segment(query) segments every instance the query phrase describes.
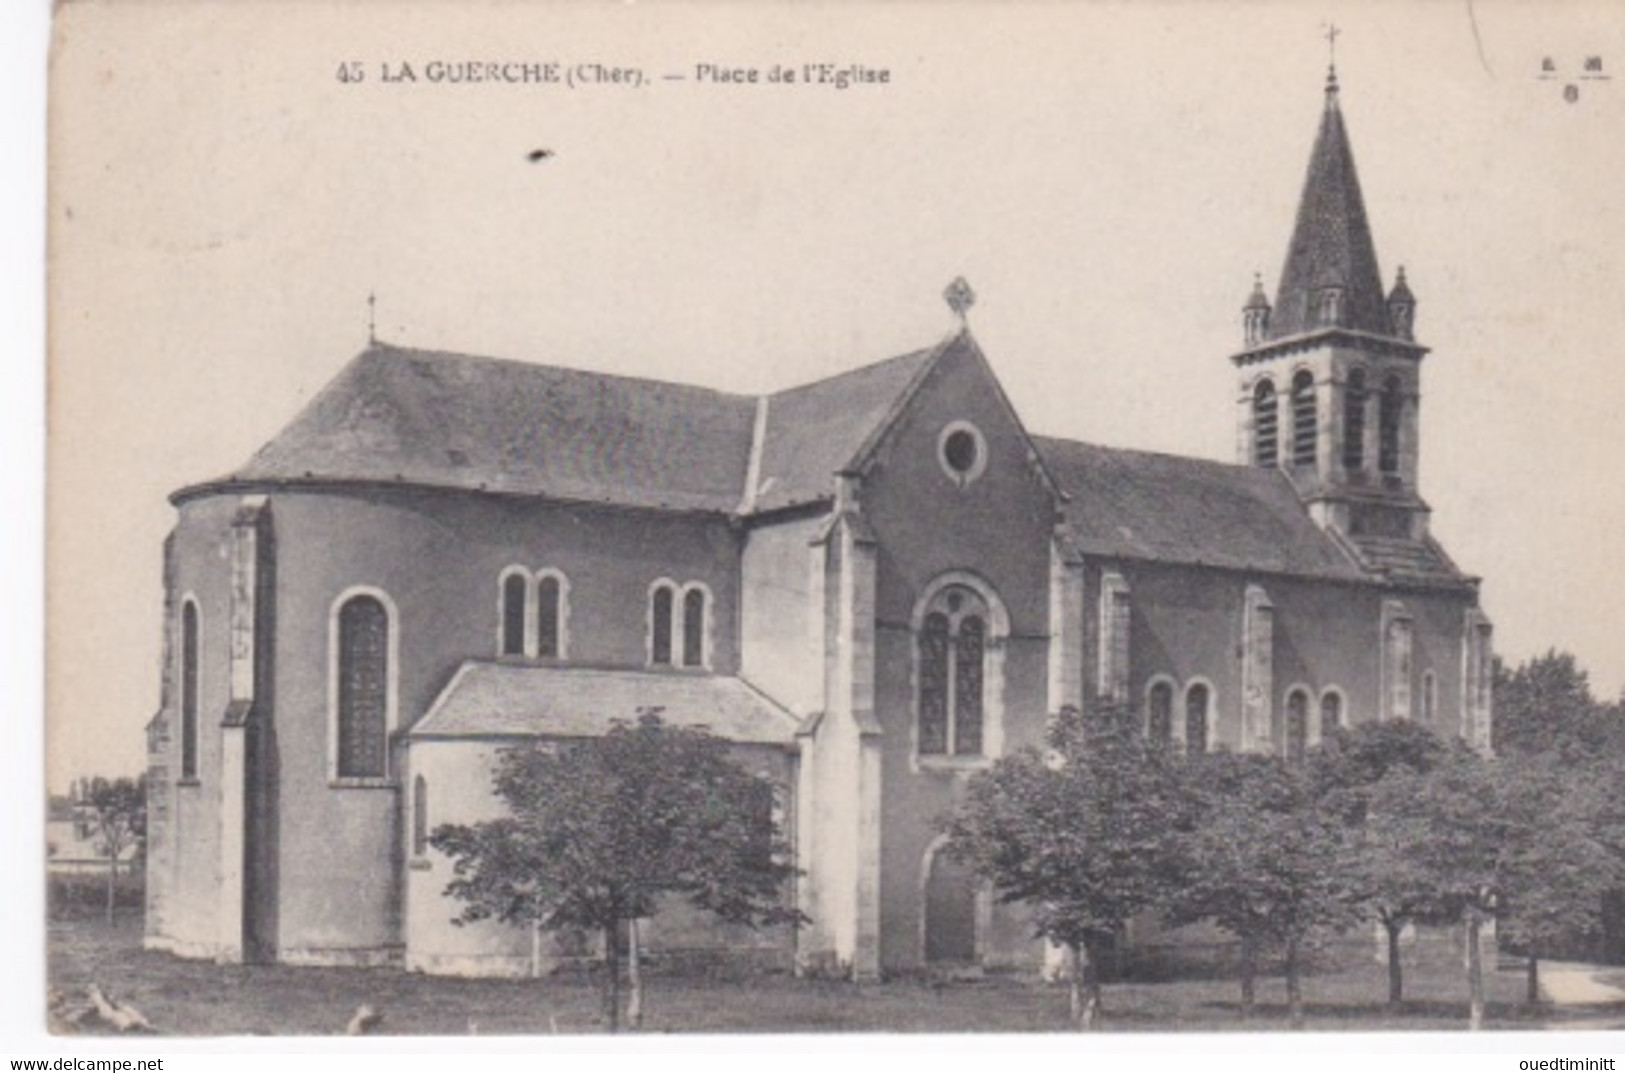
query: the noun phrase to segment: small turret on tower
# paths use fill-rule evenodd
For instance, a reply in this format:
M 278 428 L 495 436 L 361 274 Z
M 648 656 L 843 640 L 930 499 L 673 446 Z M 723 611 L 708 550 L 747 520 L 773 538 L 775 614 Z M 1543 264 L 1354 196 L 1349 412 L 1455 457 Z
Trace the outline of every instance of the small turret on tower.
M 1399 265 L 1395 284 L 1387 299 L 1390 322 L 1393 334 L 1398 338 L 1408 341 L 1414 341 L 1413 329 L 1416 300 L 1408 286 L 1404 267 Z
M 1267 338 L 1271 313 L 1271 307 L 1262 283 L 1261 274 L 1255 273 L 1253 289 L 1243 309 L 1244 346 L 1251 347 L 1263 342 Z

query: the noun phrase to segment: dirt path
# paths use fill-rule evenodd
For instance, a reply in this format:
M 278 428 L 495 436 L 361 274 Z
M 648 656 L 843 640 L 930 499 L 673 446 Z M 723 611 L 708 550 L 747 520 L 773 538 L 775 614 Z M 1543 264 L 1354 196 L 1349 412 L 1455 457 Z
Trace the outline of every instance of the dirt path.
M 1546 962 L 1541 965 L 1541 989 L 1546 998 L 1557 1008 L 1573 1015 L 1553 1021 L 1548 1027 L 1556 1030 L 1571 1031 L 1625 1030 L 1625 991 L 1618 970 L 1576 963 Z

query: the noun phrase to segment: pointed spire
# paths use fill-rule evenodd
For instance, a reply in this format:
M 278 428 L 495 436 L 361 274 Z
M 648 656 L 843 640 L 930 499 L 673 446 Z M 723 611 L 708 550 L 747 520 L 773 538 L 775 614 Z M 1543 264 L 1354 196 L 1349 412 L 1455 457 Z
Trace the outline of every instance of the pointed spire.
M 1335 67 L 1329 68 L 1323 110 L 1278 291 L 1269 332 L 1271 340 L 1333 325 L 1387 336 L 1392 333 L 1372 239 L 1352 153 L 1341 112 Z

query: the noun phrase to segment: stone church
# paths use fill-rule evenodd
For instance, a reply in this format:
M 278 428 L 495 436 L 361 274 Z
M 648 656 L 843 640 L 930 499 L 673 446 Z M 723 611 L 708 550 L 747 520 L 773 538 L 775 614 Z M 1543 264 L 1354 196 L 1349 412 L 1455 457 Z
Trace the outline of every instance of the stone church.
M 1410 718 L 1488 748 L 1491 633 L 1477 588 L 1429 534 L 1429 510 L 1417 483 L 1423 347 L 1412 334 L 1417 304 L 1402 271 L 1384 287 L 1332 76 L 1274 303 L 1259 282 L 1244 305 L 1235 381 L 1234 464 L 1105 447 L 1030 433 L 971 333 L 761 397 L 506 360 L 370 344 L 239 470 L 174 492 L 177 521 L 164 546 L 164 673 L 160 708 L 147 729 L 152 794 L 146 944 L 187 956 L 310 964 L 397 964 L 425 972 L 522 976 L 568 953 L 561 941 L 500 924 L 454 927 L 450 863 L 428 843 L 434 826 L 495 816 L 490 769 L 505 744 L 589 737 L 647 707 L 730 740 L 741 763 L 772 779 L 802 877 L 791 894 L 813 923 L 791 933 L 723 928 L 674 908 L 646 928 L 652 953 L 723 952 L 865 977 L 937 963 L 1036 966 L 1044 954 L 1017 910 L 998 906 L 943 854 L 933 823 L 973 774 L 1012 750 L 1041 742 L 1047 717 L 1064 705 L 1120 701 L 1143 715 L 1145 733 L 1185 750 L 1260 750 L 1295 758 L 1336 725 Z

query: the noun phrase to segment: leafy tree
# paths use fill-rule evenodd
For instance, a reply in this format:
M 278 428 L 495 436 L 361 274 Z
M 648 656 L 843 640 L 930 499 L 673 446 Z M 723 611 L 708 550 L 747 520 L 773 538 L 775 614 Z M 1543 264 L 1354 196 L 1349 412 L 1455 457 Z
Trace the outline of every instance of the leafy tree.
M 1302 1026 L 1301 957 L 1305 944 L 1317 929 L 1347 927 L 1358 914 L 1338 871 L 1345 855 L 1346 828 L 1317 802 L 1307 773 L 1271 755 L 1216 753 L 1197 760 L 1192 767 L 1199 822 L 1186 842 L 1185 871 L 1172 919 L 1186 921 L 1208 918 L 1240 940 L 1242 951 L 1241 1003 L 1244 1018 L 1253 1014 L 1259 956 L 1266 947 L 1283 948 L 1290 1017 L 1294 1027 Z
M 1538 796 L 1516 783 L 1517 767 L 1488 761 L 1470 753 L 1454 753 L 1428 772 L 1392 771 L 1372 788 L 1367 824 L 1377 844 L 1388 846 L 1394 861 L 1435 893 L 1436 901 L 1448 918 L 1466 924 L 1467 958 L 1467 1024 L 1474 1029 L 1484 1026 L 1484 972 L 1478 939 L 1484 923 L 1501 915 L 1514 867 L 1524 871 L 1538 853 L 1544 823 L 1530 808 Z
M 1598 937 L 1602 931 L 1604 895 L 1625 883 L 1625 789 L 1625 765 L 1616 763 L 1576 779 L 1571 767 L 1551 754 L 1534 757 L 1509 757 L 1498 763 L 1503 795 L 1514 818 L 1521 819 L 1521 841 L 1507 848 L 1497 933 L 1527 955 L 1527 1003 L 1538 1003 L 1538 960 L 1556 947 Z
M 1431 878 L 1416 866 L 1400 847 L 1365 829 L 1373 787 L 1394 770 L 1425 774 L 1443 760 L 1452 746 L 1421 724 L 1401 719 L 1338 729 L 1310 753 L 1308 770 L 1313 792 L 1322 807 L 1348 829 L 1338 870 L 1353 900 L 1369 908 L 1384 930 L 1387 942 L 1389 1005 L 1396 1008 L 1403 1002 L 1403 975 L 1399 940 L 1406 924 L 1438 918 L 1443 910 Z
M 1102 707 L 1086 716 L 1071 707 L 1063 710 L 1050 728 L 1048 754 L 1031 748 L 1002 758 L 971 780 L 958 806 L 942 821 L 948 837 L 947 850 L 993 886 L 1001 903 L 1027 903 L 1034 913 L 1036 934 L 1068 951 L 1072 1019 L 1084 1030 L 1094 1028 L 1101 1011 L 1100 961 L 1131 918 L 1162 904 L 1171 894 L 1179 832 L 1188 825 L 1189 810 L 1181 790 L 1176 760 L 1164 749 L 1148 742 L 1131 716 L 1123 709 Z
M 806 918 L 785 903 L 783 886 L 795 873 L 772 819 L 772 786 L 739 767 L 730 757 L 727 743 L 700 730 L 667 726 L 653 710 L 645 710 L 634 725 L 617 721 L 604 736 L 554 748 L 539 744 L 510 747 L 500 754 L 493 786 L 510 811 L 506 817 L 470 825 L 443 825 L 433 832 L 431 843 L 456 861 L 447 892 L 465 903 L 459 922 L 493 919 L 550 930 L 582 928 L 601 932 L 608 971 L 607 1011 L 612 1032 L 620 1025 L 620 934 L 628 931 L 631 993 L 626 1020 L 636 1028 L 644 1005 L 636 921 L 655 915 L 663 897 L 678 896 L 726 921 L 756 926 L 800 922 Z
M 1495 716 L 1491 741 L 1497 755 L 1532 755 L 1553 751 L 1580 761 L 1625 750 L 1625 719 L 1618 707 L 1598 703 L 1591 691 L 1587 674 L 1571 654 L 1554 649 L 1509 671 L 1497 660 L 1494 675 Z
M 146 832 L 146 802 L 145 779 L 120 778 L 111 780 L 97 776 L 89 782 L 80 806 L 89 810 L 96 850 L 107 858 L 106 919 L 109 924 L 113 923 L 118 868 L 121 857 L 132 846 L 139 846 Z

